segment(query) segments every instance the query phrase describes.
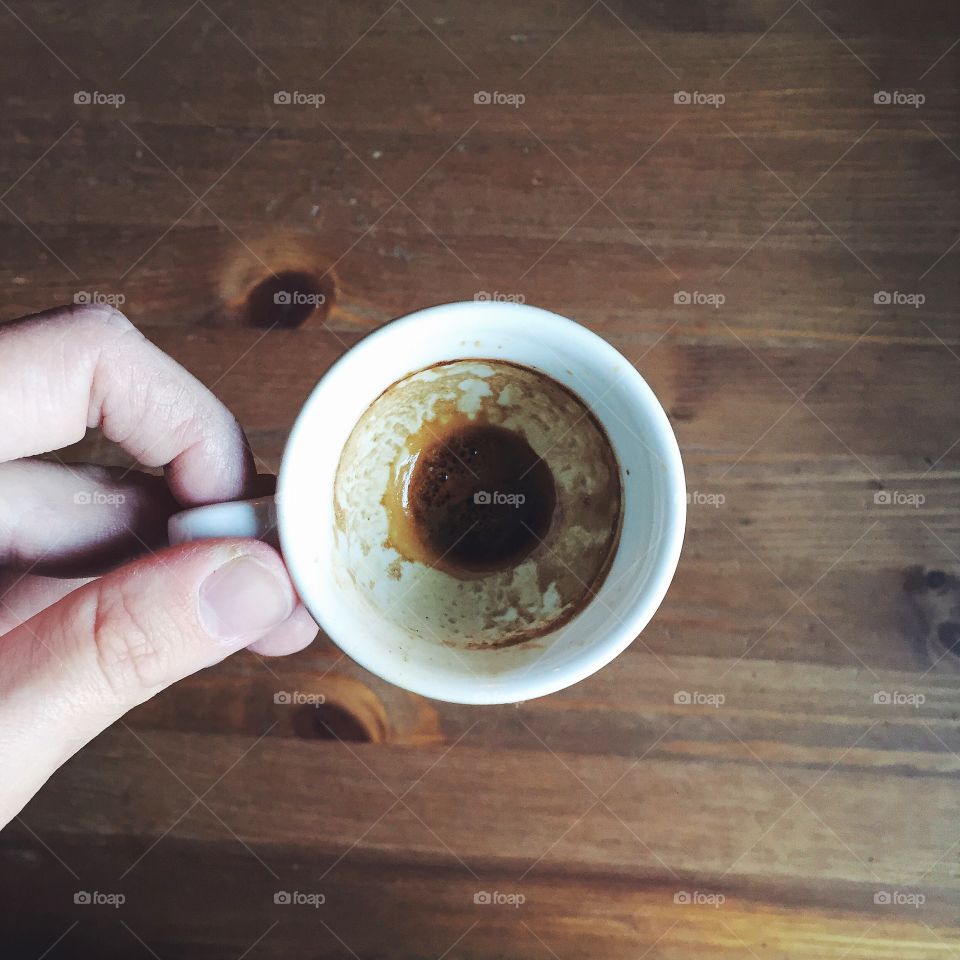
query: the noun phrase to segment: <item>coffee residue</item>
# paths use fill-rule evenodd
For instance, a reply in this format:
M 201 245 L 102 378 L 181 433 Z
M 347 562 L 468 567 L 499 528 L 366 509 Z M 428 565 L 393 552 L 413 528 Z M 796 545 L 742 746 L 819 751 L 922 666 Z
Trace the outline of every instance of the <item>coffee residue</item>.
M 408 442 L 409 456 L 400 463 L 394 481 L 382 500 L 390 514 L 390 539 L 399 552 L 463 579 L 516 566 L 543 542 L 553 517 L 556 498 L 554 479 L 548 466 L 518 431 L 458 415 L 443 422 L 429 421 Z
M 617 550 L 622 518 L 621 471 L 602 424 L 579 396 L 541 371 L 495 359 L 467 359 L 439 363 L 403 378 L 384 390 L 359 420 L 342 452 L 335 485 L 338 549 L 345 575 L 364 599 L 411 633 L 454 648 L 490 650 L 527 642 L 555 630 L 584 610 L 604 582 Z

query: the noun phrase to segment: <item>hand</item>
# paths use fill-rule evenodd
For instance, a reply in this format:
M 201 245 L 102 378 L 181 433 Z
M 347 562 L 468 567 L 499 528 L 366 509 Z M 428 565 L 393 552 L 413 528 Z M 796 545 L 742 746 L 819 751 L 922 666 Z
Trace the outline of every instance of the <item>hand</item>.
M 0 326 L 0 827 L 10 821 L 62 762 L 124 713 L 172 683 L 245 647 L 270 656 L 303 649 L 318 630 L 299 602 L 278 553 L 264 543 L 240 539 L 203 541 L 164 550 L 167 517 L 181 508 L 250 496 L 256 478 L 250 453 L 238 422 L 204 386 L 147 340 L 118 311 L 104 307 L 61 308 Z M 88 427 L 98 427 L 143 465 L 164 468 L 163 478 L 137 472 L 25 459 L 79 441 Z M 89 578 L 139 554 L 141 558 L 96 579 Z

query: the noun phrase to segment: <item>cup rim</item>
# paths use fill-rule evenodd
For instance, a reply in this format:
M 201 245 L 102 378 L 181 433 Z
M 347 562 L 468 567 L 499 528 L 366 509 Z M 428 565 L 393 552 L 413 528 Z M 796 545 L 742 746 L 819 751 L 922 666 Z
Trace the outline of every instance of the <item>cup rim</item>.
M 685 527 L 686 491 L 681 456 L 673 429 L 662 405 L 635 366 L 602 337 L 578 322 L 532 305 L 489 301 L 458 301 L 427 307 L 394 319 L 371 331 L 334 361 L 311 390 L 290 431 L 280 465 L 277 488 L 278 535 L 291 578 L 310 613 L 334 644 L 361 666 L 386 681 L 423 696 L 447 702 L 470 704 L 498 704 L 524 701 L 556 692 L 588 677 L 612 661 L 631 644 L 654 616 L 669 588 L 679 561 Z M 529 671 L 522 683 L 479 682 L 467 676 L 459 687 L 445 681 L 443 691 L 428 677 L 399 677 L 389 658 L 377 659 L 348 637 L 335 635 L 312 583 L 305 582 L 304 570 L 290 560 L 285 545 L 285 529 L 296 519 L 287 512 L 287 476 L 293 449 L 313 407 L 325 401 L 324 386 L 329 387 L 333 376 L 352 366 L 364 367 L 364 359 L 385 339 L 401 336 L 411 329 L 434 320 L 441 314 L 504 312 L 503 308 L 548 322 L 567 336 L 574 336 L 601 361 L 627 365 L 626 377 L 637 404 L 656 422 L 672 500 L 646 590 L 633 603 L 628 615 L 598 640 L 583 647 L 583 654 L 560 672 Z M 379 386 L 381 390 L 416 370 L 410 370 Z M 472 360 L 466 347 L 462 358 Z

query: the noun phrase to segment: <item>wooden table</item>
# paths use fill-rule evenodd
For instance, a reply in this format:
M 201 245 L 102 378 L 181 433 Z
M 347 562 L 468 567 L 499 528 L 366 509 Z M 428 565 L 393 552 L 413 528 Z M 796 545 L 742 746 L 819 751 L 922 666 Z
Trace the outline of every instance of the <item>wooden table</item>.
M 322 639 L 301 655 L 270 663 L 244 654 L 146 703 L 66 765 L 0 839 L 3 957 L 338 958 L 944 958 L 960 956 L 960 658 L 951 649 L 960 557 L 960 340 L 956 323 L 958 136 L 956 78 L 960 13 L 955 3 L 888 4 L 747 0 L 733 4 L 463 3 L 101 3 L 92 8 L 14 0 L 0 5 L 5 128 L 0 222 L 5 319 L 88 294 L 117 298 L 142 330 L 214 389 L 242 420 L 264 469 L 275 468 L 292 419 L 317 377 L 352 343 L 390 318 L 428 304 L 483 296 L 520 298 L 576 318 L 602 334 L 636 364 L 668 409 L 684 454 L 691 496 L 686 546 L 673 587 L 655 621 L 618 661 L 573 689 L 538 701 L 481 710 L 426 701 L 379 683 Z M 249 294 L 276 270 L 329 302 L 309 315 L 273 309 L 270 286 Z M 70 455 L 113 462 L 118 454 L 92 436 Z M 124 894 L 123 907 L 74 904 L 77 891 Z M 274 702 L 293 691 L 326 696 L 323 709 Z

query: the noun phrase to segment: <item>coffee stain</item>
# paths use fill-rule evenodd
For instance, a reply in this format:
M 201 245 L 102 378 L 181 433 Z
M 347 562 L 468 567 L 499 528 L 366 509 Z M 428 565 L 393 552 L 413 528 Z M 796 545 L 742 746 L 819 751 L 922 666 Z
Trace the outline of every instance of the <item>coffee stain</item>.
M 372 566 L 382 565 L 383 581 L 399 582 L 408 603 L 420 613 L 421 623 L 397 610 L 406 630 L 458 649 L 487 650 L 516 645 L 556 630 L 582 612 L 603 584 L 619 546 L 623 502 L 620 467 L 602 425 L 576 393 L 541 372 L 499 360 L 445 361 L 403 377 L 382 392 L 361 418 L 344 448 L 337 474 L 335 505 L 337 533 L 346 556 L 361 554 L 374 529 L 384 530 L 371 553 Z M 463 430 L 491 425 L 515 432 L 543 462 L 555 485 L 555 503 L 538 541 L 525 557 L 518 555 L 506 569 L 482 571 L 437 562 L 437 551 L 426 546 L 407 516 L 413 478 L 423 452 Z M 377 607 L 390 606 L 390 591 L 365 578 L 362 589 Z M 377 501 L 382 520 L 362 505 Z M 361 582 L 348 562 L 346 573 L 359 588 Z M 472 386 L 479 380 L 489 386 L 481 391 Z
M 407 442 L 408 455 L 400 459 L 382 502 L 388 513 L 390 534 L 387 543 L 408 560 L 425 563 L 463 580 L 516 566 L 543 544 L 553 517 L 556 500 L 554 480 L 547 464 L 534 452 L 522 434 L 490 423 L 484 418 L 458 415 L 427 421 Z

